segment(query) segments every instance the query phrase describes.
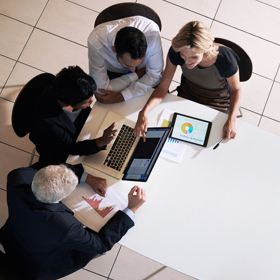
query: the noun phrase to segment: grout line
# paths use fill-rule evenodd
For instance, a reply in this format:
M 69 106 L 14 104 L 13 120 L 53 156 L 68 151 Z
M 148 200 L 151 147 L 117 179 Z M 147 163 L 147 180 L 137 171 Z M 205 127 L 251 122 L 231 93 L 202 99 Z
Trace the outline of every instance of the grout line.
M 278 74 L 280 66 L 280 63 L 279 65 L 275 75 L 272 85 L 267 98 L 266 102 L 264 106 L 263 111 L 261 115 L 261 117 L 259 121 L 258 125 L 259 127 L 262 117 L 264 117 L 264 112 L 266 107 L 271 93 L 274 85 L 275 84 L 275 80 Z
M 91 273 L 99 276 L 102 277 L 107 280 L 107 277 L 100 274 L 87 269 L 83 267 L 82 270 L 84 270 Z
M 280 83 L 280 82 L 276 81 L 275 79 L 266 77 L 260 74 L 253 72 L 251 73 L 253 74 L 266 79 L 272 81 L 277 82 L 275 83 Z
M 84 6 L 80 4 L 78 4 L 69 0 L 67 0 L 65 1 L 81 7 L 86 9 L 90 10 L 99 14 L 101 12 L 99 12 L 88 7 Z
M 1 56 L 8 59 L 12 60 L 16 62 L 16 59 L 14 59 L 10 57 L 6 56 L 2 54 L 0 54 L 0 56 Z
M 21 151 L 26 153 L 30 155 L 33 153 L 31 152 L 29 152 L 20 148 L 18 148 L 14 146 L 8 144 L 1 141 L 0 142 L 0 143 L 13 148 Z
M 6 98 L 2 97 L 0 97 L 2 99 L 8 101 L 12 103 L 15 103 L 15 101 L 12 101 Z M 0 142 L 1 142 L 1 141 L 0 140 Z
M 240 106 L 241 109 L 245 110 L 258 115 L 261 117 L 261 113 L 256 112 L 250 109 Z
M 194 11 L 186 8 L 177 4 L 171 2 L 166 0 L 162 0 L 162 1 L 178 7 L 189 11 L 199 15 L 205 17 L 209 19 L 213 19 L 211 17 L 207 16 L 204 15 Z
M 163 37 L 162 35 L 161 38 L 171 42 L 173 40 Z
M 117 253 L 116 257 L 114 261 L 111 269 L 108 275 L 108 279 L 109 279 L 115 264 L 119 254 L 122 247 L 122 245 L 121 245 Z
M 252 36 L 267 42 L 273 44 L 277 46 L 280 46 L 280 44 L 279 43 L 273 42 L 267 39 L 261 37 L 257 35 L 253 34 L 249 32 L 233 26 L 217 20 L 214 21 L 221 24 L 222 24 L 237 30 Z
M 17 63 L 27 66 L 31 68 L 35 69 L 44 73 L 46 73 L 46 71 L 33 66 L 20 61 L 17 62 Z
M 278 10 L 280 10 L 280 8 L 269 4 L 258 0 L 255 0 L 255 1 L 265 5 L 269 6 Z
M 212 28 L 212 26 L 215 20 L 217 14 L 222 2 L 222 0 L 220 0 L 220 2 L 217 9 L 212 21 L 211 26 L 210 24 L 210 28 Z
M 83 45 L 77 42 L 73 41 L 69 39 L 56 34 L 50 32 L 46 30 L 36 27 L 33 29 L 36 29 L 46 33 L 50 34 L 54 36 L 65 40 L 75 44 L 83 47 L 88 48 L 86 45 Z
M 11 19 L 19 22 L 31 27 L 33 27 L 33 25 L 27 23 L 12 17 L 1 13 L 0 14 L 1 15 L 3 16 Z

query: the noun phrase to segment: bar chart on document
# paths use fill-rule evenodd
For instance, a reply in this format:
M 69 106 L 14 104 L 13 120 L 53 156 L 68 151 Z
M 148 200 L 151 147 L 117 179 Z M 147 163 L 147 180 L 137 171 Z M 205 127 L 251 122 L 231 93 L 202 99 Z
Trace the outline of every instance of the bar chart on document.
M 102 197 L 93 191 L 90 186 L 84 183 L 85 184 L 79 184 L 76 188 L 68 197 L 63 200 L 63 203 L 73 210 L 76 218 L 85 225 L 90 228 L 98 232 L 113 216 L 118 210 L 122 210 L 127 207 L 128 203 L 128 199 L 126 194 L 111 187 L 107 189 L 106 197 Z
M 174 162 L 179 163 L 180 163 L 183 157 L 186 147 L 186 145 L 178 140 L 174 139 L 168 138 L 164 146 L 160 155 L 165 158 Z M 158 122 L 158 126 L 163 127 L 170 127 L 171 125 L 174 112 L 169 110 L 165 108 L 162 112 L 160 118 Z

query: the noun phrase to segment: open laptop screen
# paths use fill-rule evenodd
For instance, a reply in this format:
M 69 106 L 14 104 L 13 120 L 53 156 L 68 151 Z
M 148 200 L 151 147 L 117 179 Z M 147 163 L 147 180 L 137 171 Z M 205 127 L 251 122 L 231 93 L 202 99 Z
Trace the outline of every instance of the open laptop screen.
M 148 128 L 146 135 L 146 140 L 144 143 L 143 138 L 140 139 L 134 152 L 124 172 L 123 180 L 141 181 L 145 182 L 148 178 L 164 144 L 169 134 L 171 128 L 159 127 L 154 128 Z

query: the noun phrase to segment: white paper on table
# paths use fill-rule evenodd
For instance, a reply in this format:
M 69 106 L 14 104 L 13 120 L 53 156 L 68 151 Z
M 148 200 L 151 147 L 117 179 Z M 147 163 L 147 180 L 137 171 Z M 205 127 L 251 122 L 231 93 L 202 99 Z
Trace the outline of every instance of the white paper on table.
M 165 143 L 161 152 L 160 156 L 161 156 L 169 160 L 173 161 L 177 163 L 180 163 L 183 157 L 186 147 L 185 143 L 182 143 L 181 141 L 169 138 L 168 138 Z M 157 125 L 159 127 L 167 127 L 171 126 L 171 124 L 174 112 L 166 108 L 162 111 L 160 119 Z
M 126 208 L 128 204 L 128 195 L 111 187 L 107 189 L 105 198 L 95 193 L 89 185 L 85 183 L 81 183 L 76 188 L 69 196 L 61 201 L 74 212 L 74 216 L 83 224 L 88 227 L 97 232 L 109 221 L 118 210 L 122 210 Z

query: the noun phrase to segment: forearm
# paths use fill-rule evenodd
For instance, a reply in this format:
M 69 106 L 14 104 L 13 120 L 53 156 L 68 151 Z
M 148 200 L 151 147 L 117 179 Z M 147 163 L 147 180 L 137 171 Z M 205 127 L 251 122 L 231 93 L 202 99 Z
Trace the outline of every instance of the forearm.
M 230 121 L 235 121 L 238 114 L 239 106 L 240 108 L 241 96 L 241 89 L 238 89 L 230 93 L 230 106 L 229 110 L 228 119 Z
M 131 83 L 138 80 L 138 77 L 136 73 L 128 73 L 130 74 L 125 74 L 120 77 L 110 80 L 106 88 L 105 87 L 101 87 L 103 86 L 102 84 L 98 85 L 98 89 L 106 89 L 111 90 L 116 92 L 120 92 L 129 87 Z M 106 73 L 106 78 L 108 77 Z
M 126 101 L 132 98 L 146 94 L 148 90 L 150 90 L 152 87 L 157 85 L 161 78 L 161 74 L 157 77 L 152 77 L 148 74 L 146 73 L 142 78 L 138 80 L 133 82 L 125 89 L 121 92 L 123 96 Z
M 163 100 L 167 93 L 167 89 L 164 88 L 159 85 L 153 92 L 152 94 L 143 108 L 140 112 L 141 113 L 145 115 L 145 116 Z

